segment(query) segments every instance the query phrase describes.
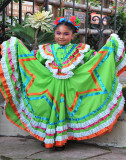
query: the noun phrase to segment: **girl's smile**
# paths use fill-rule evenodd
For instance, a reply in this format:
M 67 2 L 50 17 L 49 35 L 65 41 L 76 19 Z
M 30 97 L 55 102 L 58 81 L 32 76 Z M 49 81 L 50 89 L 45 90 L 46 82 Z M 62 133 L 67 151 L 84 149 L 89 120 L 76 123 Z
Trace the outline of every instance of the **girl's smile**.
M 73 34 L 71 30 L 66 26 L 64 25 L 60 25 L 55 31 L 54 36 L 55 34 L 55 40 L 58 44 L 63 45 L 65 45 L 71 42 L 72 39 L 73 41 L 75 34 Z

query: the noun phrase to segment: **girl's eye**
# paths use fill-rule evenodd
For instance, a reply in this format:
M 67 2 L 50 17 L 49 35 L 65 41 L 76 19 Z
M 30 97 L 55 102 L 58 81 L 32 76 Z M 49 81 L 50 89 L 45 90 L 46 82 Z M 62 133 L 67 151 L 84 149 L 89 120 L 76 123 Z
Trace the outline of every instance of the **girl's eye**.
M 56 32 L 56 34 L 60 35 L 60 32 Z
M 64 32 L 64 35 L 68 35 L 70 34 L 66 32 L 65 34 Z

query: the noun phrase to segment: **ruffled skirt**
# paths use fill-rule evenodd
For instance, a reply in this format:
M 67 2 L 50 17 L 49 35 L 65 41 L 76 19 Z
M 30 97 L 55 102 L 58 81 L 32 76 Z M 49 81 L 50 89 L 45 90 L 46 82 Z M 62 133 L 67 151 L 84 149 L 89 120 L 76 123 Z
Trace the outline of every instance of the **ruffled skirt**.
M 111 131 L 120 114 L 123 112 L 124 100 L 122 93 L 122 85 L 118 81 L 117 74 L 119 74 L 125 69 L 125 55 L 124 50 L 119 50 L 119 46 L 115 49 L 114 49 L 112 45 L 109 44 L 103 47 L 97 54 L 84 64 L 73 70 L 74 74 L 71 78 L 65 79 L 58 79 L 54 78 L 51 72 L 36 59 L 33 52 L 30 52 L 14 37 L 2 44 L 2 57 L 0 65 L 0 89 L 6 101 L 5 109 L 7 118 L 13 123 L 19 127 L 29 132 L 33 136 L 41 141 L 44 141 L 46 147 L 50 148 L 54 146 L 63 146 L 69 140 L 80 140 L 89 139 Z M 116 56 L 115 50 L 118 50 L 118 56 Z

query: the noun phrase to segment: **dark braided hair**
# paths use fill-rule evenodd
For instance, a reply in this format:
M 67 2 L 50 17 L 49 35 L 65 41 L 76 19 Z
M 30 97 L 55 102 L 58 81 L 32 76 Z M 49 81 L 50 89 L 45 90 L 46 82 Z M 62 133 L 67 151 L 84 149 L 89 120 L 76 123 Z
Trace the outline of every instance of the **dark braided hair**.
M 58 23 L 55 27 L 54 30 L 56 30 L 60 25 L 64 25 L 68 27 L 72 32 L 73 34 L 76 33 L 77 33 L 77 28 L 72 24 L 68 22 L 60 22 L 62 23 Z

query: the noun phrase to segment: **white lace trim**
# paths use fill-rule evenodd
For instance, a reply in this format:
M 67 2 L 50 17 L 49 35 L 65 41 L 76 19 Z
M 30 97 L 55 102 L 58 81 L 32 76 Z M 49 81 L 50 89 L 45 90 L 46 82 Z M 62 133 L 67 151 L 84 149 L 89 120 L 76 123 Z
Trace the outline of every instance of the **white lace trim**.
M 49 66 L 50 62 L 51 64 L 53 60 L 54 62 L 54 57 L 46 55 L 44 52 L 43 47 L 43 45 L 40 45 L 39 48 L 41 56 L 45 59 L 47 59 L 46 63 L 45 64 L 48 69 L 48 71 L 49 69 L 51 73 L 52 72 L 54 77 L 58 79 L 67 79 L 73 76 L 75 74 L 71 71 L 69 71 L 75 68 L 80 62 L 81 64 L 81 60 L 82 61 L 84 57 L 84 53 L 88 51 L 90 47 L 91 46 L 87 45 L 86 44 L 85 49 L 81 50 L 79 50 L 79 53 L 82 55 L 74 62 L 72 63 L 74 64 L 72 64 L 68 67 L 61 69 L 61 73 L 68 74 L 64 76 L 60 75 L 57 75 L 58 71 L 58 69 L 54 69 Z
M 122 69 L 126 64 L 126 54 L 123 60 L 116 68 L 116 73 Z
M 19 102 L 17 101 L 16 94 L 13 87 L 11 80 L 10 81 L 11 78 L 9 74 L 6 62 L 5 58 L 6 54 L 7 46 L 5 41 L 3 44 L 3 49 L 4 47 L 3 52 L 3 54 L 1 62 L 2 67 L 4 72 L 4 76 L 8 85 L 8 86 L 10 90 L 11 96 L 12 94 L 12 99 L 14 103 L 16 106 L 17 107 L 18 106 L 19 108 Z M 12 37 L 11 40 L 12 45 L 9 46 L 11 46 L 11 50 L 13 53 L 17 53 L 15 51 L 15 45 L 14 47 L 16 39 L 15 37 Z M 16 62 L 15 65 L 17 65 Z
M 41 138 L 42 136 L 45 137 L 45 133 L 41 134 L 43 133 L 34 129 L 33 130 L 33 126 L 35 126 L 35 124 L 37 123 L 37 127 L 38 125 L 39 127 L 39 121 L 38 124 L 36 121 L 36 123 L 35 122 L 32 117 L 34 116 L 29 112 L 28 111 L 26 107 L 27 106 L 24 106 L 23 98 L 21 96 L 20 101 L 19 103 L 16 97 L 16 94 L 14 90 L 13 86 L 10 80 L 11 77 L 10 77 L 7 66 L 5 59 L 7 47 L 6 44 L 6 42 L 4 42 L 3 45 L 3 54 L 2 58 L 1 63 L 4 73 L 4 75 L 6 79 L 8 86 L 10 90 L 11 96 L 12 94 L 12 99 L 15 105 L 17 110 L 18 110 L 18 112 L 20 115 L 21 121 L 26 124 L 29 129 L 30 129 L 33 134 L 36 134 L 40 136 Z M 15 43 L 16 39 L 14 36 L 11 40 L 12 45 L 10 45 L 11 47 L 11 51 L 13 51 L 13 53 L 17 53 L 15 51 Z M 24 109 L 26 113 L 31 119 L 30 121 L 32 123 L 29 123 L 29 121 L 24 117 L 22 112 L 23 112 Z M 42 125 L 43 127 L 47 127 L 46 126 L 43 122 Z M 17 67 L 16 65 L 18 64 L 15 64 L 15 68 Z
M 111 37 L 115 37 L 115 38 L 118 42 L 119 43 L 118 46 L 117 55 L 116 53 L 115 58 L 117 63 L 119 61 L 125 47 L 124 48 L 124 43 L 119 37 L 117 34 L 113 33 L 112 35 L 111 33 Z
M 67 72 L 64 73 L 68 75 L 63 76 L 61 75 L 54 75 L 55 78 L 60 79 L 67 79 L 73 76 L 75 74 L 71 71 Z
M 110 113 L 110 110 L 113 105 L 117 103 L 118 99 L 116 98 L 119 96 L 122 89 L 122 85 L 119 83 L 117 87 L 116 93 L 114 95 L 112 100 L 108 105 L 107 109 L 99 114 L 97 115 L 93 118 L 83 123 L 76 123 L 78 124 L 74 123 L 68 123 L 66 127 L 66 125 L 62 126 L 57 126 L 56 131 L 64 131 L 65 129 L 72 128 L 83 128 L 88 126 L 96 122 L 102 118 Z M 53 130 L 50 130 L 50 133 L 53 133 L 51 131 Z
M 25 105 L 24 107 L 24 103 L 22 98 L 21 97 L 20 101 L 21 99 L 20 104 L 17 100 L 15 96 L 15 92 L 12 84 L 10 80 L 10 76 L 9 75 L 8 70 L 5 59 L 6 51 L 6 47 L 7 49 L 6 43 L 3 43 L 4 48 L 3 50 L 3 54 L 1 62 L 2 66 L 4 70 L 4 75 L 7 81 L 8 86 L 10 90 L 14 104 L 15 104 L 18 111 L 21 116 L 21 119 L 27 126 L 31 131 L 34 134 L 36 134 L 40 136 L 41 137 L 45 137 L 45 134 L 48 133 L 54 133 L 57 131 L 63 131 L 64 129 L 73 128 L 79 128 L 84 127 L 98 121 L 100 119 L 104 116 L 110 113 L 110 107 L 111 107 L 118 102 L 117 97 L 119 96 L 120 92 L 122 90 L 122 86 L 123 85 L 119 84 L 118 85 L 116 92 L 113 97 L 113 99 L 108 105 L 107 109 L 98 115 L 91 119 L 83 123 L 74 124 L 68 123 L 65 125 L 60 127 L 58 126 L 57 125 L 56 129 L 51 129 L 47 128 L 47 125 L 41 122 L 36 122 L 33 120 L 33 116 L 27 109 Z M 91 130 L 85 132 L 79 133 L 67 132 L 68 134 L 68 136 L 67 135 L 61 136 L 63 137 L 58 136 L 56 137 L 56 141 L 61 141 L 59 140 L 63 139 L 61 140 L 69 138 L 68 137 L 69 136 L 78 137 L 87 136 L 97 132 L 104 128 L 109 126 L 115 119 L 115 118 L 117 115 L 122 109 L 124 105 L 124 98 L 122 97 L 121 101 L 118 108 L 115 111 L 110 119 L 106 122 Z M 35 126 L 40 126 L 46 129 L 46 133 L 41 133 L 43 132 L 38 131 L 33 128 Z M 29 118 L 30 116 L 30 123 L 23 115 L 22 110 L 25 110 L 26 116 L 27 114 Z M 54 139 L 45 139 L 46 144 L 47 143 L 51 143 L 50 142 L 54 143 Z M 14 40 L 13 45 L 15 42 Z
M 85 127 L 92 124 L 92 123 L 96 122 L 104 116 L 110 113 L 110 107 L 117 103 L 117 97 L 118 97 L 120 92 L 122 89 L 122 85 L 120 84 L 119 83 L 115 94 L 113 97 L 113 100 L 108 104 L 108 108 L 104 111 L 98 115 L 88 121 L 87 121 L 83 123 L 74 124 L 69 123 L 66 125 L 59 127 L 58 125 L 56 129 L 48 129 L 46 125 L 44 123 L 40 122 L 36 122 L 33 120 L 33 116 L 27 109 L 24 105 L 23 99 L 21 97 L 21 103 L 19 104 L 15 97 L 15 94 L 13 88 L 11 87 L 12 85 L 9 80 L 7 82 L 11 92 L 14 103 L 15 103 L 19 113 L 21 114 L 21 119 L 29 128 L 32 132 L 34 134 L 36 134 L 36 131 L 39 136 L 42 136 L 41 132 L 39 132 L 33 129 L 33 126 L 39 126 L 46 129 L 46 133 L 52 133 L 52 134 L 56 132 L 57 131 L 63 131 L 64 129 L 68 129 L 69 127 L 72 128 L 78 128 Z M 30 122 L 24 118 L 23 113 L 22 115 L 22 110 L 25 110 L 25 114 L 29 117 L 31 118 L 30 121 Z M 121 105 L 123 108 L 123 105 L 122 106 L 121 104 L 125 104 L 124 103 L 124 102 L 120 104 Z M 45 135 L 46 134 L 43 134 L 43 138 Z M 3 57 L 3 62 L 4 60 L 4 55 Z M 6 77 L 8 77 L 7 75 Z M 52 139 L 51 141 L 53 141 Z
M 112 116 L 112 117 L 102 124 L 90 130 L 78 133 L 73 132 L 69 132 L 68 130 L 67 135 L 56 136 L 56 139 L 54 140 L 58 141 L 62 141 L 68 139 L 68 137 L 73 137 L 78 138 L 86 136 L 89 136 L 96 133 L 101 130 L 105 128 L 110 126 L 116 119 L 116 117 L 118 114 L 122 109 L 124 105 L 124 98 L 122 97 L 121 101 L 118 108 L 116 109 Z M 51 142 L 51 139 L 47 139 L 46 137 L 45 141 L 47 144 Z
M 17 39 L 16 37 L 11 37 L 11 41 L 12 41 L 10 44 L 10 48 L 12 60 L 14 67 L 15 70 L 14 70 L 13 74 L 15 77 L 17 81 L 16 81 L 15 85 L 18 87 L 19 91 L 18 95 L 21 97 L 22 93 L 21 95 L 21 85 L 18 80 L 19 79 L 19 75 L 17 71 L 16 72 L 17 68 L 17 60 L 15 48 L 13 44 L 14 43 L 16 43 Z
M 27 123 L 27 125 L 34 135 L 35 134 L 37 133 L 40 137 L 44 137 L 45 135 L 45 133 L 41 134 L 42 133 L 33 129 L 33 126 L 37 126 L 35 127 L 39 126 L 45 128 L 46 130 L 46 133 L 50 133 L 54 134 L 57 131 L 63 131 L 64 129 L 68 129 L 68 127 L 72 128 L 76 128 L 87 127 L 85 126 L 90 125 L 95 122 L 96 122 L 104 116 L 110 113 L 110 107 L 117 103 L 117 97 L 118 97 L 120 92 L 122 88 L 122 85 L 120 84 L 118 84 L 117 90 L 112 101 L 108 104 L 108 108 L 106 110 L 90 120 L 84 123 L 73 124 L 67 123 L 69 124 L 59 127 L 58 125 L 56 129 L 48 129 L 48 128 L 46 129 L 47 125 L 41 122 L 36 122 L 33 120 L 33 116 L 27 109 L 24 105 L 24 103 L 22 99 L 21 100 L 20 107 L 18 109 L 19 113 L 21 113 L 21 119 L 26 125 Z M 30 116 L 30 122 L 27 120 L 25 118 L 22 113 L 22 110 L 25 109 L 25 113 L 29 118 Z M 123 99 L 121 104 L 124 104 L 124 100 Z M 122 107 L 123 109 L 123 105 L 121 105 Z M 48 142 L 50 143 L 50 140 Z M 53 140 L 51 140 L 51 141 L 55 141 Z M 45 141 L 46 143 L 46 140 Z
M 72 63 L 74 64 L 72 64 L 68 67 L 62 69 L 61 71 L 62 73 L 66 73 L 71 70 L 75 68 L 80 62 L 81 64 L 82 59 L 84 58 L 84 54 L 81 53 L 81 56 L 74 62 Z M 84 52 L 83 51 L 83 53 L 84 53 Z
M 7 104 L 6 100 L 5 100 L 3 106 L 5 111 L 5 109 Z

